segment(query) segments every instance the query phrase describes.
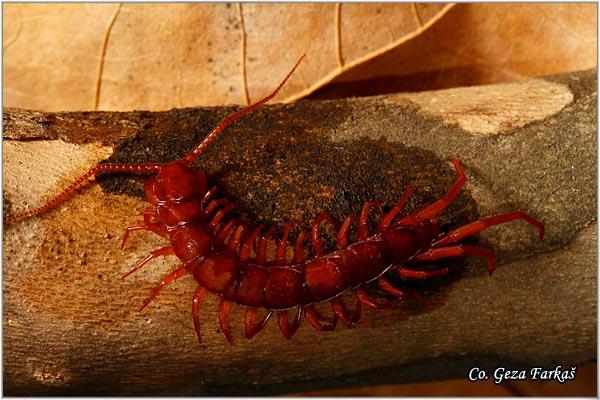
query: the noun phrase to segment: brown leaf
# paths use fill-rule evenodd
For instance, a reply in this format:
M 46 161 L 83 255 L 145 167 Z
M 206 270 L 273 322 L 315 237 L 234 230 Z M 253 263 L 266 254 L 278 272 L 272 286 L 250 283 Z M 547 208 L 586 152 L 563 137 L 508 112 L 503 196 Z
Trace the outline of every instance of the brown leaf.
M 427 90 L 519 80 L 525 77 L 547 75 L 594 68 L 597 60 L 597 4 L 503 4 L 485 3 L 481 4 L 459 4 L 443 16 L 432 28 L 381 56 L 361 64 L 337 77 L 332 84 L 312 96 L 316 98 L 346 97 L 353 95 L 367 95 L 405 91 Z
M 388 50 L 421 33 L 449 9 L 447 5 L 377 4 L 129 4 L 8 4 L 4 6 L 4 106 L 51 110 L 90 110 L 167 109 L 173 107 L 235 103 L 247 103 L 270 91 L 304 52 L 308 58 L 279 95 L 279 101 L 299 98 L 332 80 L 344 70 Z

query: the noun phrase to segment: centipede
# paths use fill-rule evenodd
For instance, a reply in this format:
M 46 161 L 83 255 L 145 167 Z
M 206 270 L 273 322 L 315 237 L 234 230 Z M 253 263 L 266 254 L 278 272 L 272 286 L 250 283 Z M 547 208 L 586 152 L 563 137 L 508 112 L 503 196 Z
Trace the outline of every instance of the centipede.
M 333 331 L 339 320 L 348 327 L 354 326 L 362 316 L 361 306 L 379 310 L 390 305 L 372 297 L 366 289 L 371 285 L 377 286 L 392 299 L 407 299 L 411 294 L 394 284 L 394 277 L 411 280 L 427 280 L 448 275 L 451 268 L 432 265 L 432 261 L 464 256 L 484 257 L 490 276 L 494 269 L 494 255 L 491 249 L 462 243 L 464 239 L 497 225 L 520 219 L 537 229 L 541 240 L 544 236 L 544 224 L 521 210 L 509 212 L 474 221 L 445 232 L 438 215 L 450 205 L 468 180 L 459 160 L 450 158 L 457 175 L 455 182 L 440 199 L 409 215 L 400 215 L 413 192 L 413 187 L 409 185 L 397 203 L 385 209 L 380 201 L 366 201 L 358 214 L 338 221 L 329 213 L 324 211 L 310 223 L 310 228 L 299 232 L 290 244 L 291 221 L 286 223 L 279 238 L 275 227 L 255 226 L 232 215 L 235 203 L 220 194 L 218 186 L 209 187 L 206 175 L 201 169 L 192 165 L 226 128 L 245 115 L 262 106 L 276 96 L 303 60 L 303 55 L 275 89 L 264 98 L 227 116 L 198 144 L 181 158 L 171 162 L 142 164 L 116 163 L 101 163 L 90 169 L 57 195 L 39 207 L 5 217 L 5 222 L 12 223 L 42 214 L 62 203 L 95 176 L 106 173 L 148 175 L 144 184 L 145 197 L 151 208 L 143 212 L 141 224 L 126 228 L 121 244 L 123 250 L 131 233 L 145 230 L 168 240 L 167 245 L 152 252 L 125 274 L 124 278 L 140 270 L 153 260 L 162 256 L 175 256 L 181 264 L 162 279 L 139 308 L 140 313 L 154 300 L 165 287 L 180 278 L 191 275 L 198 285 L 191 302 L 191 316 L 197 340 L 202 343 L 200 309 L 207 294 L 219 296 L 219 326 L 227 341 L 233 345 L 234 338 L 228 320 L 233 304 L 245 308 L 244 332 L 249 340 L 263 330 L 274 313 L 284 338 L 291 339 L 298 330 L 304 317 L 316 331 Z M 326 250 L 320 229 L 325 222 L 335 229 L 335 248 Z M 314 306 L 325 302 L 331 305 L 331 316 L 325 319 Z M 340 298 L 348 293 L 355 295 L 354 311 L 348 310 Z M 369 214 L 373 209 L 381 215 L 375 224 L 369 225 Z M 267 257 L 267 244 L 270 240 L 275 246 L 274 255 Z

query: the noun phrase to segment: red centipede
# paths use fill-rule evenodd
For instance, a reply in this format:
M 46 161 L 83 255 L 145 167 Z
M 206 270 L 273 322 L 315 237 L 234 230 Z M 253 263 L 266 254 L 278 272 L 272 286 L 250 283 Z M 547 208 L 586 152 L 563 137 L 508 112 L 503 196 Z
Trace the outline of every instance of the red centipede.
M 458 177 L 444 196 L 420 211 L 403 217 L 398 216 L 414 190 L 410 185 L 398 202 L 385 214 L 379 201 L 367 201 L 358 216 L 349 216 L 341 223 L 324 211 L 310 225 L 310 230 L 298 234 L 293 247 L 293 260 L 287 260 L 286 253 L 292 223 L 287 223 L 280 238 L 275 237 L 275 228 L 252 227 L 229 215 L 236 205 L 225 198 L 219 197 L 217 186 L 208 188 L 205 173 L 191 165 L 230 124 L 266 103 L 277 94 L 301 62 L 303 56 L 271 94 L 222 120 L 203 141 L 181 159 L 167 163 L 145 164 L 100 164 L 89 170 L 59 194 L 40 207 L 22 213 L 6 216 L 6 222 L 13 222 L 44 213 L 62 202 L 94 175 L 108 173 L 125 173 L 149 175 L 144 186 L 146 198 L 153 208 L 143 213 L 143 223 L 126 229 L 121 245 L 122 250 L 130 233 L 136 231 L 149 231 L 168 239 L 170 244 L 154 251 L 127 273 L 125 277 L 142 268 L 150 261 L 160 256 L 174 255 L 182 262 L 178 268 L 164 277 L 141 306 L 140 312 L 170 283 L 190 273 L 199 285 L 192 299 L 192 318 L 197 338 L 201 342 L 200 307 L 208 292 L 221 297 L 219 312 L 220 328 L 229 342 L 234 342 L 227 318 L 234 303 L 245 308 L 245 337 L 251 338 L 261 331 L 273 314 L 277 314 L 279 328 L 286 338 L 291 338 L 299 328 L 303 316 L 318 331 L 334 330 L 339 320 L 350 328 L 361 318 L 361 304 L 376 309 L 386 306 L 369 297 L 364 286 L 375 281 L 381 289 L 397 298 L 406 298 L 408 294 L 393 285 L 388 274 L 395 274 L 406 279 L 427 279 L 449 274 L 449 268 L 419 266 L 419 262 L 462 256 L 485 257 L 490 275 L 495 267 L 492 249 L 461 244 L 460 240 L 493 226 L 515 220 L 523 220 L 539 230 L 540 240 L 544 235 L 544 224 L 522 211 L 514 211 L 475 221 L 447 232 L 442 231 L 437 215 L 449 205 L 462 189 L 467 179 L 459 160 L 451 159 Z M 326 253 L 319 228 L 326 221 L 337 230 L 336 250 Z M 315 312 L 314 304 L 326 301 L 331 304 L 332 317 L 326 322 Z M 354 291 L 356 299 L 355 311 L 350 313 L 339 298 L 347 291 Z M 383 216 L 372 233 L 368 228 L 369 212 L 375 207 Z M 270 239 L 276 241 L 275 260 L 267 260 L 267 243 Z M 356 238 L 349 244 L 349 230 L 356 224 Z M 306 241 L 311 242 L 312 254 L 307 254 Z M 257 321 L 259 309 L 265 309 L 266 313 Z M 288 314 L 294 310 L 295 314 L 290 325 Z

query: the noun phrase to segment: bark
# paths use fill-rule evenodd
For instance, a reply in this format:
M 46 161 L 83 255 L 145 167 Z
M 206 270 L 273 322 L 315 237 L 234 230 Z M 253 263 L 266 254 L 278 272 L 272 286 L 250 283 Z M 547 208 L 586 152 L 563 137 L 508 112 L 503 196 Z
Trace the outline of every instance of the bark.
M 483 261 L 473 258 L 448 261 L 453 276 L 426 283 L 396 282 L 423 294 L 420 300 L 397 301 L 394 308 L 367 312 L 353 330 L 340 326 L 335 332 L 317 333 L 305 321 L 293 340 L 283 339 L 274 320 L 252 341 L 242 338 L 243 310 L 235 307 L 230 318 L 237 342 L 231 347 L 218 330 L 218 298 L 209 295 L 202 309 L 203 343 L 197 344 L 189 312 L 196 283 L 189 276 L 172 284 L 141 314 L 136 310 L 162 276 L 178 266 L 176 258 L 159 259 L 124 281 L 120 276 L 165 240 L 149 233 L 135 233 L 123 253 L 118 249 L 123 228 L 138 223 L 145 207 L 139 178 L 115 175 L 100 177 L 52 212 L 4 227 L 3 267 L 4 395 L 136 395 L 271 394 L 328 388 L 434 380 L 466 376 L 470 367 L 488 368 L 500 364 L 513 368 L 561 364 L 567 367 L 596 357 L 596 242 L 596 161 L 597 81 L 595 70 L 509 84 L 352 99 L 267 106 L 235 123 L 196 163 L 238 206 L 240 215 L 253 223 L 274 224 L 280 231 L 285 220 L 295 219 L 303 229 L 324 209 L 339 219 L 358 213 L 364 200 L 380 199 L 390 207 L 410 183 L 416 191 L 405 212 L 413 212 L 440 197 L 456 178 L 447 157 L 459 158 L 469 179 L 457 201 L 442 214 L 445 228 L 519 208 L 545 221 L 547 238 L 540 242 L 532 228 L 517 222 L 488 230 L 471 242 L 495 249 L 498 269 L 488 278 Z M 115 112 L 57 113 L 4 109 L 4 211 L 11 213 L 40 204 L 101 160 L 136 163 L 169 161 L 184 155 L 233 107 L 175 109 L 163 112 Z

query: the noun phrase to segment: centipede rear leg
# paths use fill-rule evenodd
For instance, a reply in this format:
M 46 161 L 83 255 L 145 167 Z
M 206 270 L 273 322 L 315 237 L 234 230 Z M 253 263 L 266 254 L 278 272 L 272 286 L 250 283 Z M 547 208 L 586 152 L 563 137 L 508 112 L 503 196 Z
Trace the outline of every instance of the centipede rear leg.
M 540 239 L 543 239 L 544 235 L 544 225 L 539 221 L 520 210 L 493 216 L 485 219 L 472 222 L 449 232 L 433 243 L 432 247 L 436 247 L 456 242 L 466 237 L 476 234 L 493 226 L 516 220 L 522 220 L 528 223 L 538 229 Z
M 415 260 L 421 261 L 428 260 L 433 260 L 446 258 L 467 255 L 486 258 L 488 266 L 488 271 L 490 275 L 493 273 L 494 267 L 494 257 L 492 249 L 481 247 L 460 245 L 454 246 L 435 248 L 431 249 L 415 257 Z
M 415 257 L 415 261 L 433 260 L 458 256 L 469 255 L 487 258 L 488 270 L 490 276 L 494 269 L 494 259 L 492 250 L 486 248 L 460 245 L 445 247 L 441 246 L 458 242 L 462 239 L 480 232 L 493 226 L 516 220 L 523 220 L 539 230 L 540 239 L 544 238 L 544 225 L 533 217 L 521 211 L 515 211 L 498 215 L 481 220 L 472 222 L 442 235 L 432 243 L 431 248 Z M 458 194 L 466 182 L 466 176 L 458 160 L 451 159 L 458 175 L 457 179 L 444 197 L 416 214 L 405 217 L 400 222 L 407 225 L 414 224 L 420 220 L 431 219 L 447 207 Z M 396 271 L 401 277 L 408 278 L 425 279 L 445 275 L 449 272 L 447 268 L 431 271 L 415 270 L 399 266 Z M 388 284 L 380 281 L 380 286 L 390 289 Z

